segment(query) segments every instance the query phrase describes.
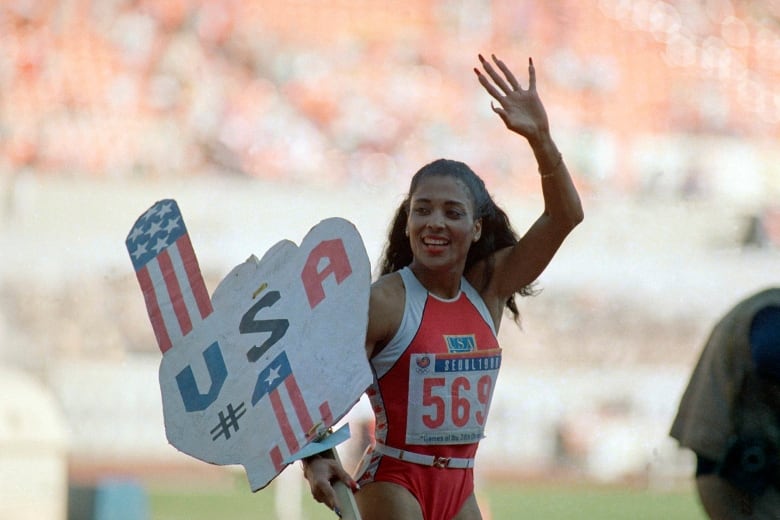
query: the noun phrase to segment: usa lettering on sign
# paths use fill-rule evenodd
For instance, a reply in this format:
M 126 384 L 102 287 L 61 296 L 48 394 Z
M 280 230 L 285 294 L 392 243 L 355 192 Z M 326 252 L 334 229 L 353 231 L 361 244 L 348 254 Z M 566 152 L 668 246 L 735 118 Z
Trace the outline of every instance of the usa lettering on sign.
M 183 452 L 212 464 L 243 464 L 253 491 L 266 486 L 306 445 L 316 439 L 349 411 L 372 380 L 364 349 L 371 268 L 361 239 L 351 222 L 336 218 L 324 220 L 310 231 L 298 247 L 287 239 L 276 244 L 259 260 L 253 256 L 235 268 L 221 281 L 210 299 L 190 239 L 177 203 L 169 199 L 156 203 L 138 219 L 125 240 L 162 356 L 159 375 L 166 431 L 169 442 Z

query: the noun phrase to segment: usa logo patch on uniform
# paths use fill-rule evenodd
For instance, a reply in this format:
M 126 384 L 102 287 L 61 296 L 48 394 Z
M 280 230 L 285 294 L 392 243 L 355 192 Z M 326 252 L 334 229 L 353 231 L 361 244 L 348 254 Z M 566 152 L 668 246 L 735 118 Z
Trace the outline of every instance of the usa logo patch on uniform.
M 446 335 L 444 336 L 447 347 L 449 353 L 463 353 L 474 352 L 476 349 L 476 341 L 474 335 L 464 335 L 454 336 Z

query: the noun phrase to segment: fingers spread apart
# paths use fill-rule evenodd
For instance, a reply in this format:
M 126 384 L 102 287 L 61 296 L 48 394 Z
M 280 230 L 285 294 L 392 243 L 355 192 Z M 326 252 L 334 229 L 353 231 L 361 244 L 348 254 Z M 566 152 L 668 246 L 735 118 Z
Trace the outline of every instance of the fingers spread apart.
M 477 68 L 473 68 L 480 82 L 487 91 L 497 100 L 501 102 L 502 95 L 507 96 L 516 91 L 524 91 L 515 76 L 505 63 L 494 55 L 490 55 L 495 65 L 492 64 L 480 54 L 479 57 L 481 64 L 490 80 Z M 536 87 L 536 79 L 535 70 L 532 59 L 529 57 L 529 91 L 534 91 Z M 501 75 L 496 69 L 500 70 Z

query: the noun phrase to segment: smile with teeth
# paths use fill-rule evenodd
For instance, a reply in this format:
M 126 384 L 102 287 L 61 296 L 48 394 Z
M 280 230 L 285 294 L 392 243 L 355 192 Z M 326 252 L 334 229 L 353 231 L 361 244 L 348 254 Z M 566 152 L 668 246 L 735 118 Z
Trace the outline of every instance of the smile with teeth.
M 441 238 L 431 237 L 426 237 L 421 241 L 427 246 L 444 246 L 448 245 L 449 241 L 445 239 Z

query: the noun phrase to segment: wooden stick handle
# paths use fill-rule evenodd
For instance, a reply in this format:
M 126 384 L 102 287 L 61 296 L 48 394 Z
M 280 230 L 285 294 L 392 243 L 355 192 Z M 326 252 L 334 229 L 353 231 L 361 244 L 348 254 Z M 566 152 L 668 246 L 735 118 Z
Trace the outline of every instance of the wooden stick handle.
M 333 486 L 335 491 L 341 508 L 341 520 L 362 520 L 352 491 L 344 482 L 337 480 Z M 322 454 L 325 458 L 333 458 L 340 464 L 342 464 L 335 448 L 331 448 Z

